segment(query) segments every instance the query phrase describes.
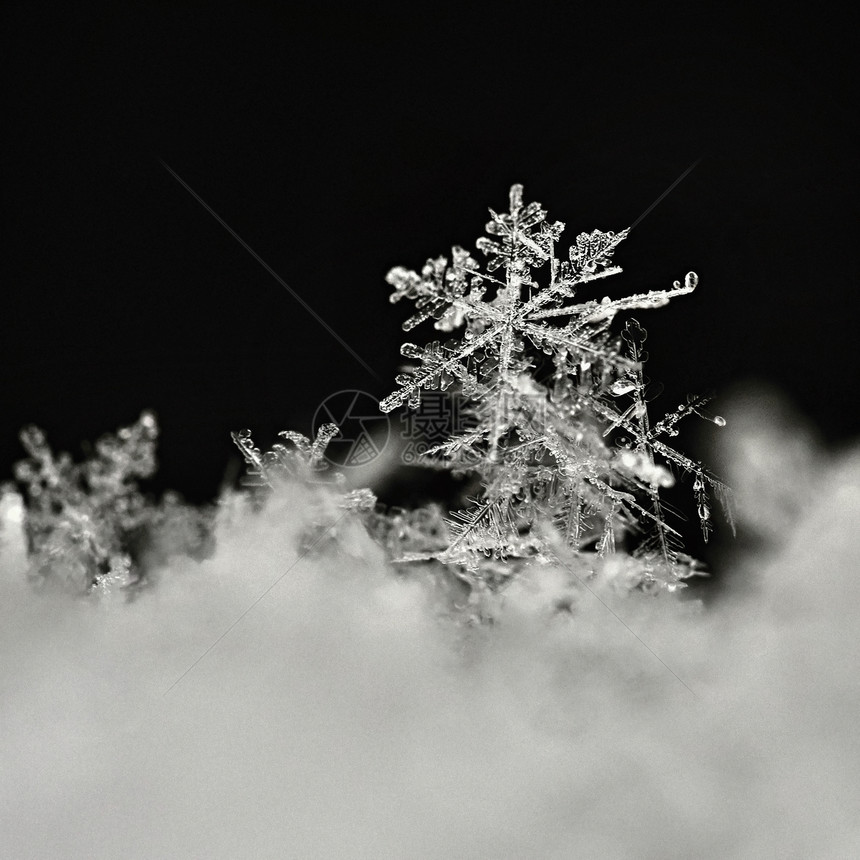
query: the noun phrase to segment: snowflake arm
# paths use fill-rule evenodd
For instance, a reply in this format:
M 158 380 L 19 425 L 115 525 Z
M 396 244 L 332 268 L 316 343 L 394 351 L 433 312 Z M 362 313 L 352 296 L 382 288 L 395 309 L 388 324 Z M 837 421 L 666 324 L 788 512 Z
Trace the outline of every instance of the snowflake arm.
M 436 342 L 423 349 L 413 344 L 404 344 L 402 351 L 405 356 L 421 360 L 422 366 L 419 370 L 413 373 L 398 375 L 397 380 L 401 387 L 379 403 L 383 412 L 389 412 L 407 402 L 413 408 L 417 408 L 422 388 L 429 389 L 435 381 L 441 381 L 444 375 L 449 374 L 461 379 L 472 379 L 471 375 L 464 364 L 465 359 L 479 349 L 493 342 L 499 333 L 498 326 L 465 343 L 458 348 L 446 348 Z
M 534 320 L 569 315 L 576 316 L 579 324 L 585 324 L 599 320 L 625 310 L 658 308 L 667 305 L 672 298 L 692 293 L 698 285 L 698 277 L 693 271 L 685 275 L 685 281 L 683 286 L 679 281 L 675 281 L 671 290 L 655 290 L 615 300 L 605 298 L 600 301 L 591 301 L 576 305 L 549 309 L 528 314 L 528 320 Z M 605 270 L 604 275 L 617 273 L 621 269 Z

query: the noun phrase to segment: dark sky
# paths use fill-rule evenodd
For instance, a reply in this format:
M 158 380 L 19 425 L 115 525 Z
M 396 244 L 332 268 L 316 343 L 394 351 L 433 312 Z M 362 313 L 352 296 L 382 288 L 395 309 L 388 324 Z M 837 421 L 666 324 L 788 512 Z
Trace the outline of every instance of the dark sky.
M 3 204 L 2 477 L 10 476 L 22 423 L 39 423 L 56 447 L 80 453 L 80 441 L 134 420 L 142 408 L 155 409 L 162 427 L 160 481 L 199 501 L 215 493 L 233 450 L 228 431 L 251 426 L 265 445 L 285 427 L 306 431 L 320 400 L 341 389 L 362 389 L 380 398 L 393 389 L 406 307 L 389 305 L 384 275 L 393 264 L 414 267 L 458 244 L 473 248 L 486 220 L 486 207 L 503 208 L 513 181 L 568 225 L 564 239 L 594 228 L 618 230 L 630 224 L 694 161 L 699 165 L 635 229 L 617 255 L 626 272 L 605 285 L 611 295 L 667 286 L 693 268 L 702 282 L 696 294 L 639 317 L 650 332 L 651 376 L 666 384 L 665 409 L 689 392 L 727 388 L 749 376 L 771 380 L 788 391 L 834 443 L 857 433 L 857 83 L 850 78 L 848 28 L 787 16 L 781 4 L 750 4 L 745 18 L 708 17 L 694 6 L 551 5 L 445 15 L 430 5 L 406 4 L 399 18 L 361 9 L 275 12 L 271 7 L 236 4 L 227 13 L 175 4 L 54 9 L 30 2 L 5 7 Z M 160 165 L 162 159 L 376 371 L 373 377 Z

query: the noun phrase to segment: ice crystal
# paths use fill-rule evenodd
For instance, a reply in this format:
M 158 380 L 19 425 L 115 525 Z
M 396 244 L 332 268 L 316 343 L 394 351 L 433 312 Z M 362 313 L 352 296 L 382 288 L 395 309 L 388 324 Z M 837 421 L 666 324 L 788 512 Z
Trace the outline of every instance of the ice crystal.
M 314 441 L 295 431 L 283 431 L 279 433 L 291 446 L 278 443 L 265 453 L 255 446 L 249 428 L 231 434 L 234 442 L 241 452 L 248 466 L 248 472 L 245 481 L 246 486 L 275 488 L 291 481 L 306 483 L 320 483 L 323 474 L 329 468 L 324 456 L 327 445 L 340 431 L 337 425 L 331 423 L 321 426 Z
M 80 464 L 74 463 L 68 454 L 53 455 L 42 430 L 34 426 L 24 428 L 19 437 L 29 457 L 15 465 L 15 476 L 23 491 L 26 507 L 25 529 L 30 555 L 30 575 L 37 583 L 58 582 L 78 593 L 130 585 L 137 579 L 132 563 L 133 545 L 154 517 L 155 509 L 138 488 L 137 479 L 150 477 L 156 469 L 155 450 L 158 430 L 154 415 L 145 411 L 137 422 L 99 440 L 91 458 Z
M 296 431 L 283 431 L 278 434 L 290 444 L 277 443 L 264 454 L 253 442 L 251 431 L 246 429 L 231 434 L 234 442 L 242 453 L 248 468 L 244 483 L 257 493 L 258 504 L 262 505 L 267 498 L 297 485 L 304 488 L 305 508 L 304 513 L 311 525 L 300 542 L 300 547 L 306 551 L 318 549 L 337 540 L 339 530 L 349 525 L 355 515 L 364 519 L 375 509 L 377 501 L 375 494 L 367 488 L 347 489 L 344 475 L 330 469 L 324 455 L 327 446 L 340 431 L 335 423 L 327 423 L 320 427 L 313 441 Z
M 522 185 L 511 187 L 508 213 L 493 212 L 477 248 L 488 258 L 484 268 L 462 247 L 454 246 L 450 257 L 430 258 L 420 272 L 394 267 L 385 280 L 395 288 L 390 301 L 413 300 L 417 311 L 402 326 L 407 332 L 432 317 L 436 330 L 463 335 L 421 346 L 407 341 L 401 354 L 416 363 L 397 376 L 398 389 L 380 403 L 385 413 L 403 405 L 419 410 L 423 390 L 447 391 L 465 400 L 473 422 L 427 452 L 426 464 L 479 475 L 480 490 L 468 508 L 454 512 L 448 521 L 449 542 L 442 550 L 405 552 L 404 561 L 432 558 L 470 571 L 474 581 L 498 583 L 510 577 L 524 561 L 568 561 L 587 550 L 600 556 L 612 555 L 627 534 L 645 532 L 635 551 L 642 588 L 676 588 L 700 567 L 682 550 L 679 532 L 669 524 L 659 491 L 674 484 L 673 466 L 694 476 L 693 488 L 705 539 L 712 527 L 708 488 L 727 505 L 728 489 L 704 468 L 657 437 L 677 435 L 676 424 L 687 414 L 700 414 L 706 398 L 694 398 L 652 426 L 649 422 L 643 372 L 645 332 L 634 319 L 628 322 L 620 339 L 609 331 L 615 316 L 625 310 L 659 308 L 675 297 L 692 293 L 699 281 L 693 272 L 667 290 L 654 290 L 619 299 L 582 299 L 579 291 L 622 270 L 611 258 L 628 231 L 579 233 L 564 260 L 555 255 L 565 224 L 549 221 L 539 203 L 523 204 Z M 611 444 L 607 438 L 618 431 L 625 432 Z
M 42 430 L 31 425 L 22 429 L 20 437 L 29 458 L 16 463 L 15 475 L 22 492 L 24 532 L 27 544 L 29 577 L 39 587 L 58 586 L 73 593 L 104 597 L 120 593 L 131 599 L 151 578 L 149 574 L 175 556 L 206 557 L 213 548 L 214 511 L 205 506 L 199 508 L 186 504 L 177 493 L 167 492 L 159 502 L 142 493 L 138 481 L 152 477 L 156 469 L 155 449 L 159 433 L 155 415 L 145 411 L 136 422 L 98 440 L 88 459 L 76 464 L 67 453 L 54 455 Z
M 397 506 L 386 508 L 380 505 L 376 506 L 370 522 L 370 531 L 392 557 L 399 557 L 408 552 L 434 553 L 443 551 L 449 540 L 447 524 L 441 507 L 436 503 L 414 509 L 408 509 Z

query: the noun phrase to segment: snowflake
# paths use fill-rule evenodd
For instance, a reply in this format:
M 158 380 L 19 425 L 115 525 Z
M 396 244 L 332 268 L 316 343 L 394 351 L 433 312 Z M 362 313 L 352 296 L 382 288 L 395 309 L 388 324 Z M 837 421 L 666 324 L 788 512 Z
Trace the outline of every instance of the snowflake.
M 499 382 L 511 384 L 523 369 L 523 337 L 543 352 L 577 353 L 585 357 L 618 359 L 617 354 L 607 354 L 599 337 L 620 310 L 661 307 L 673 297 L 694 291 L 697 280 L 693 273 L 671 290 L 655 291 L 614 301 L 609 299 L 567 305 L 582 285 L 620 272 L 622 268 L 610 265 L 614 250 L 629 231 L 581 233 L 569 252 L 569 262 L 555 258 L 555 246 L 565 226 L 561 223 L 546 224 L 546 213 L 536 202 L 523 206 L 521 184 L 510 189 L 510 213 L 500 215 L 490 209 L 492 219 L 485 228 L 499 240 L 479 239 L 477 247 L 488 256 L 486 272 L 481 272 L 476 261 L 462 248 L 454 246 L 450 266 L 447 257 L 428 260 L 420 275 L 399 266 L 390 271 L 386 280 L 396 288 L 390 300 L 414 299 L 417 312 L 402 325 L 406 332 L 433 316 L 436 328 L 447 332 L 466 324 L 463 341 L 434 342 L 423 348 L 408 342 L 401 347 L 403 356 L 421 361 L 421 369 L 398 376 L 399 389 L 380 402 L 384 413 L 404 404 L 418 408 L 422 389 L 439 388 L 443 391 L 458 379 L 466 396 L 486 393 L 479 381 L 481 363 L 493 357 Z M 542 267 L 549 262 L 549 283 L 542 287 L 531 276 L 531 270 Z M 548 318 L 569 317 L 564 327 L 549 326 Z M 497 289 L 493 300 L 485 299 L 488 283 Z M 506 277 L 503 281 L 491 274 L 504 266 Z
M 693 399 L 655 425 L 649 426 L 642 373 L 644 330 L 631 320 L 620 339 L 609 331 L 618 312 L 661 307 L 674 297 L 693 293 L 699 280 L 693 272 L 667 290 L 654 290 L 619 299 L 579 300 L 581 288 L 622 271 L 611 258 L 629 231 L 579 233 L 563 261 L 555 253 L 565 225 L 549 221 L 539 203 L 523 204 L 522 185 L 511 187 L 508 213 L 491 212 L 486 236 L 476 243 L 488 260 L 483 270 L 468 252 L 456 245 L 451 255 L 428 260 L 420 273 L 397 266 L 388 273 L 392 301 L 414 300 L 417 312 L 402 325 L 407 332 L 432 317 L 437 330 L 451 334 L 462 328 L 462 337 L 401 346 L 403 356 L 419 363 L 397 375 L 398 389 L 379 404 L 385 413 L 403 405 L 418 410 L 423 390 L 450 391 L 467 402 L 472 424 L 428 451 L 425 464 L 479 475 L 482 489 L 467 509 L 454 512 L 448 521 L 449 543 L 441 552 L 404 552 L 403 560 L 435 559 L 465 568 L 497 584 L 513 573 L 523 560 L 551 561 L 592 548 L 601 556 L 615 553 L 618 537 L 644 528 L 654 533 L 637 549 L 643 586 L 654 582 L 673 590 L 680 580 L 701 570 L 680 548 L 680 534 L 667 523 L 659 490 L 674 483 L 674 476 L 654 456 L 695 475 L 694 489 L 705 539 L 712 525 L 706 490 L 709 485 L 727 503 L 728 489 L 707 471 L 656 437 L 676 434 L 675 424 L 686 414 L 699 414 L 705 399 Z M 610 449 L 605 437 L 619 428 L 629 433 L 634 442 Z M 615 409 L 615 398 L 630 395 L 633 403 L 621 413 Z

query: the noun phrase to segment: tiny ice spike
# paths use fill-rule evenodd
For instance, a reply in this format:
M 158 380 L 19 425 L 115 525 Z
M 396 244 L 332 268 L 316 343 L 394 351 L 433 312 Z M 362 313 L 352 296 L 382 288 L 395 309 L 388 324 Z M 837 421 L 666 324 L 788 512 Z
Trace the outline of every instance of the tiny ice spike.
M 281 431 L 278 435 L 284 438 L 289 445 L 278 443 L 265 453 L 255 446 L 250 429 L 243 429 L 230 435 L 242 454 L 248 467 L 243 484 L 256 490 L 257 503 L 263 503 L 266 497 L 296 486 L 303 487 L 302 509 L 311 524 L 300 537 L 300 550 L 309 552 L 336 538 L 338 525 L 343 521 L 343 529 L 350 523 L 343 512 L 350 513 L 362 519 L 369 519 L 376 506 L 376 495 L 369 489 L 348 489 L 344 475 L 330 470 L 325 458 L 325 451 L 331 440 L 341 432 L 336 424 L 326 423 L 319 427 L 313 440 L 296 431 Z
M 712 488 L 730 517 L 728 489 L 702 467 L 657 438 L 677 435 L 676 423 L 685 415 L 698 412 L 708 399 L 694 398 L 652 426 L 649 420 L 643 372 L 645 331 L 636 320 L 629 320 L 620 338 L 609 330 L 617 312 L 654 308 L 694 291 L 699 280 L 693 272 L 667 290 L 654 290 L 623 298 L 579 298 L 580 290 L 621 271 L 611 258 L 629 231 L 580 233 L 562 261 L 555 252 L 565 224 L 547 221 L 547 212 L 537 203 L 524 204 L 521 184 L 510 189 L 508 213 L 493 212 L 477 247 L 488 259 L 483 269 L 467 250 L 455 245 L 450 257 L 430 258 L 420 272 L 396 266 L 388 274 L 392 301 L 414 300 L 417 312 L 402 325 L 407 332 L 433 317 L 436 329 L 450 334 L 462 329 L 462 337 L 401 346 L 402 355 L 418 363 L 397 376 L 398 388 L 379 404 L 384 413 L 405 405 L 420 409 L 422 390 L 447 391 L 464 400 L 474 423 L 428 451 L 427 465 L 478 474 L 482 487 L 469 509 L 452 513 L 448 547 L 433 553 L 405 553 L 404 561 L 433 558 L 469 571 L 473 577 L 495 585 L 529 559 L 549 562 L 615 552 L 618 540 L 633 532 L 646 534 L 632 554 L 640 562 L 642 587 L 677 589 L 681 580 L 701 571 L 681 549 L 679 533 L 666 522 L 659 489 L 675 484 L 672 466 L 695 477 L 694 492 L 705 540 L 711 528 L 707 489 Z M 705 416 L 721 427 L 722 419 Z

